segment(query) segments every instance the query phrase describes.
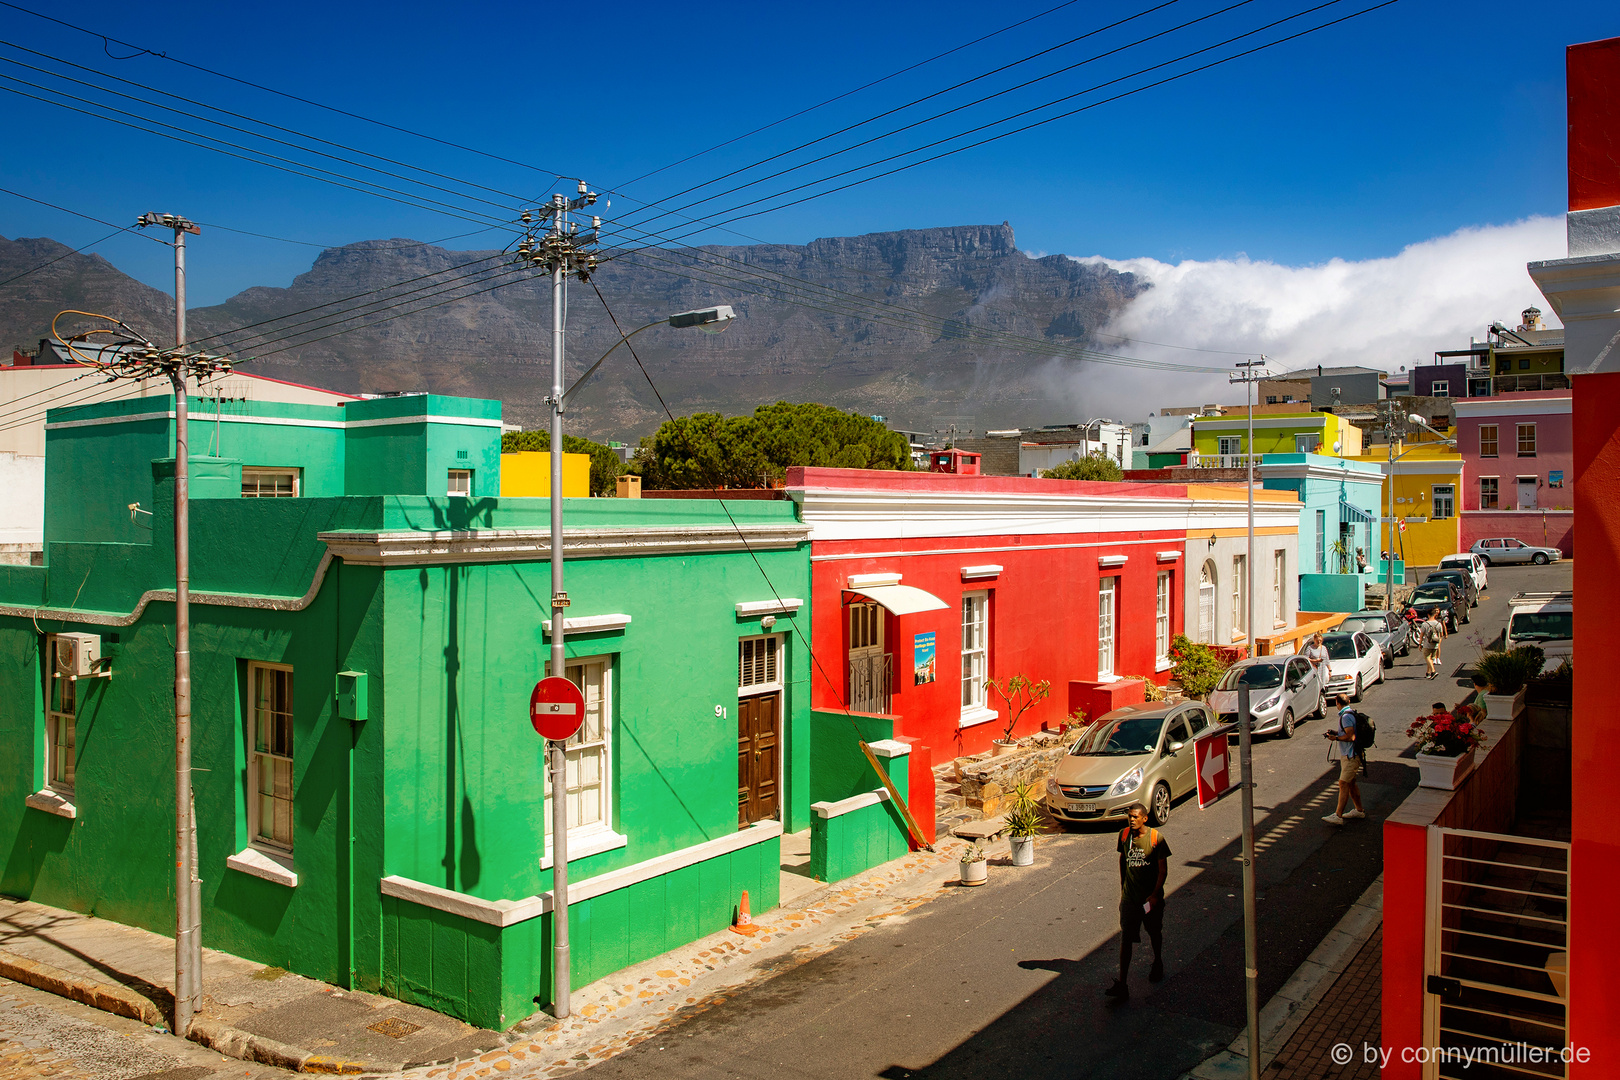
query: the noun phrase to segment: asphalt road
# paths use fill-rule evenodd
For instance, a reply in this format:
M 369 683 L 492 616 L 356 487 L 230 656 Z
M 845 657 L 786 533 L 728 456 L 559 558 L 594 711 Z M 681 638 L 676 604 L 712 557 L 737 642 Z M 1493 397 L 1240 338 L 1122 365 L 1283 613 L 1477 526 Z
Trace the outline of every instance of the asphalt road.
M 1043 838 L 1033 868 L 992 865 L 987 886 L 952 890 L 905 920 L 894 920 L 821 958 L 788 970 L 591 1070 L 600 1077 L 941 1078 L 1172 1078 L 1226 1045 L 1243 1027 L 1240 805 L 1235 795 L 1202 812 L 1192 800 L 1178 804 L 1163 832 L 1173 851 L 1166 916 L 1166 981 L 1154 987 L 1146 981 L 1150 949 L 1137 948 L 1130 1002 L 1116 1005 L 1101 996 L 1117 964 L 1117 861 L 1113 828 Z M 1470 622 L 1445 644 L 1443 680 L 1426 681 L 1417 655 L 1400 658 L 1384 684 L 1368 690 L 1363 707 L 1380 725 L 1362 789 L 1369 818 L 1334 828 L 1320 819 L 1333 809 L 1336 789 L 1319 720 L 1302 723 L 1291 740 L 1263 740 L 1255 746 L 1260 1001 L 1275 993 L 1381 870 L 1381 821 L 1417 785 L 1405 725 L 1436 700 L 1461 700 L 1473 658 L 1502 631 L 1513 592 L 1569 587 L 1572 567 L 1567 563 L 1549 567 L 1498 567 Z

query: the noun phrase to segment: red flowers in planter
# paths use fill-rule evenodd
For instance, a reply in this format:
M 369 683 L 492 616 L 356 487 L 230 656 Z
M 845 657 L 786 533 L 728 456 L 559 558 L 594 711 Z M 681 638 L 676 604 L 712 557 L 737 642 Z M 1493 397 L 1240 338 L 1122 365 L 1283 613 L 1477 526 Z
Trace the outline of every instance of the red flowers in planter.
M 1460 706 L 1456 713 L 1438 712 L 1419 717 L 1408 726 L 1407 735 L 1417 741 L 1419 753 L 1458 757 L 1473 748 L 1485 745 L 1486 740 L 1477 711 L 1468 706 Z

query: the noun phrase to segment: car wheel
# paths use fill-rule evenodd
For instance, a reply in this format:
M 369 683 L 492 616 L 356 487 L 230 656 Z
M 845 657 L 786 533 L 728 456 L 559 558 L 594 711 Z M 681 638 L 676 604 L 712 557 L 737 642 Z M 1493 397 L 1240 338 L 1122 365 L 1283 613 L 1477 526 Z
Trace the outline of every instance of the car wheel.
M 1385 680 L 1385 674 L 1383 665 L 1381 663 L 1378 668 L 1375 680 L 1374 679 L 1375 684 L 1383 683 Z
M 1354 689 L 1353 693 L 1350 699 L 1352 703 L 1358 703 L 1362 701 L 1363 695 L 1363 681 L 1362 676 L 1358 673 L 1355 678 Z
M 1294 716 L 1291 708 L 1286 709 L 1281 722 L 1280 733 L 1281 737 L 1285 739 L 1289 739 L 1293 736 L 1295 724 Z
M 1485 566 L 1488 567 L 1493 564 L 1488 556 L 1481 555 L 1481 557 Z
M 1471 618 L 1468 607 L 1465 604 L 1461 621 L 1463 624 L 1467 624 Z
M 1325 718 L 1328 707 L 1327 699 L 1325 691 L 1319 691 L 1319 695 L 1317 705 L 1313 717 L 1317 719 L 1321 719 Z
M 1548 556 L 1544 553 L 1537 552 L 1533 557 L 1531 561 L 1537 565 L 1546 565 L 1549 561 Z
M 1153 825 L 1162 827 L 1168 820 L 1171 810 L 1171 794 L 1168 786 L 1161 781 L 1153 791 L 1150 808 L 1150 820 Z

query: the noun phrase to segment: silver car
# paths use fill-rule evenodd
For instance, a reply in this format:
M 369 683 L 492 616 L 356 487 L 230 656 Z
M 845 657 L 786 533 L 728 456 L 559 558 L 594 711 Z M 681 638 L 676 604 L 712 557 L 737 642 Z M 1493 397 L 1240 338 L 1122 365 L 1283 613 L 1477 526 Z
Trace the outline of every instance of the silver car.
M 1528 545 L 1515 538 L 1490 538 L 1478 540 L 1471 546 L 1470 551 L 1483 557 L 1488 564 L 1533 563 L 1541 566 L 1562 559 L 1561 549 L 1554 547 L 1541 547 Z
M 1410 630 L 1406 621 L 1398 613 L 1377 609 L 1366 609 L 1348 616 L 1337 629 L 1343 632 L 1365 634 L 1381 647 L 1385 666 L 1393 666 L 1396 655 L 1408 655 L 1410 647 Z
M 1324 716 L 1326 708 L 1325 690 L 1315 667 L 1304 657 L 1296 655 L 1259 656 L 1241 661 L 1228 668 L 1208 700 L 1220 723 L 1236 723 L 1238 707 L 1238 686 L 1249 686 L 1252 732 L 1258 734 L 1275 733 L 1284 738 L 1291 738 L 1297 720 Z

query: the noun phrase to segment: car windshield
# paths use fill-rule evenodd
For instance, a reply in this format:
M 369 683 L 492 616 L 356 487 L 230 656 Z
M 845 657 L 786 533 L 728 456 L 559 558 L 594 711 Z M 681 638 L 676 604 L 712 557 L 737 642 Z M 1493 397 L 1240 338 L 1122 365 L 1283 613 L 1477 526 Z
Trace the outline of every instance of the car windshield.
M 1412 601 L 1438 601 L 1449 602 L 1451 595 L 1449 584 L 1442 582 L 1421 585 L 1415 590 L 1412 596 Z
M 1348 618 L 1340 624 L 1340 628 L 1347 633 L 1361 632 L 1370 633 L 1382 633 L 1387 632 L 1388 627 L 1384 618 L 1380 617 L 1356 618 Z
M 1162 716 L 1126 717 L 1111 721 L 1102 721 L 1087 731 L 1077 742 L 1070 753 L 1075 756 L 1110 756 L 1135 755 L 1152 752 L 1157 747 L 1163 720 Z
M 1268 663 L 1229 668 L 1218 685 L 1219 690 L 1235 690 L 1240 685 L 1246 685 L 1252 689 L 1267 689 L 1279 686 L 1282 682 L 1283 670 L 1282 665 Z
M 1356 653 L 1353 638 L 1348 634 L 1342 635 L 1331 635 L 1324 638 L 1324 643 L 1328 651 L 1330 659 L 1335 660 L 1356 659 Z
M 1430 574 L 1427 581 L 1433 581 L 1440 580 L 1455 583 L 1460 586 L 1466 575 L 1461 570 L 1449 570 L 1445 571 L 1437 571 Z
M 1512 615 L 1508 636 L 1515 641 L 1527 641 L 1572 639 L 1572 612 L 1548 611 L 1544 612 L 1522 612 Z

